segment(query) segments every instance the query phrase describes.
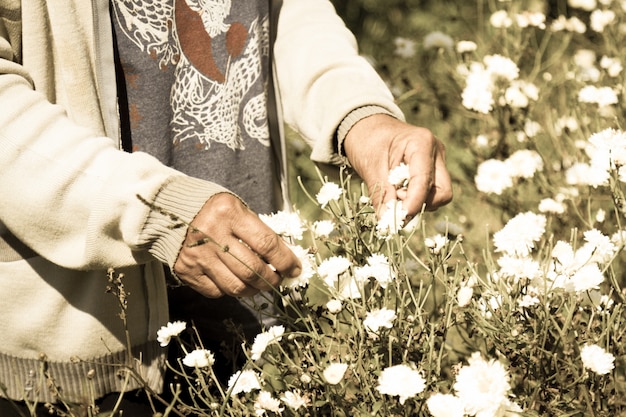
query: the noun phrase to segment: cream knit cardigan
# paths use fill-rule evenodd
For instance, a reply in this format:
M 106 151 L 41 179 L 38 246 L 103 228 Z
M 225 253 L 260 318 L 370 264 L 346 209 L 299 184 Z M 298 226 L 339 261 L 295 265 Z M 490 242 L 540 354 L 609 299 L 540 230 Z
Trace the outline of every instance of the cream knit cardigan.
M 163 165 L 147 154 L 120 152 L 113 53 L 108 0 L 0 0 L 0 226 L 0 383 L 7 386 L 10 398 L 44 401 L 55 400 L 44 383 L 39 383 L 38 374 L 44 360 L 67 402 L 136 387 L 135 382 L 119 379 L 115 365 L 125 362 L 125 337 L 115 296 L 106 293 L 106 270 L 111 267 L 124 274 L 123 282 L 128 292 L 128 322 L 131 343 L 141 361 L 132 364 L 157 391 L 161 389 L 164 350 L 155 342 L 157 329 L 167 322 L 167 299 L 161 264 L 173 265 L 185 235 L 184 228 L 171 228 L 171 220 L 139 201 L 137 194 L 189 222 L 210 196 L 223 190 L 220 186 L 186 176 Z M 284 0 L 275 47 L 274 70 L 278 80 L 278 96 L 284 121 L 299 131 L 312 147 L 312 160 L 327 163 L 339 162 L 333 138 L 338 125 L 353 110 L 366 105 L 378 105 L 402 118 L 385 84 L 357 53 L 356 42 L 327 0 Z

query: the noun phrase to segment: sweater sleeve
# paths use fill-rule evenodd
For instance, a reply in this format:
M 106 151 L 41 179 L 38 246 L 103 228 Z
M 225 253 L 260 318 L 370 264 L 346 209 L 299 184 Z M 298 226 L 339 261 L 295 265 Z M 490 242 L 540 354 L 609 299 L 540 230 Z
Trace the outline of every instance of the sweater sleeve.
M 62 106 L 51 103 L 44 94 L 37 91 L 27 71 L 20 65 L 6 28 L 0 22 L 0 141 L 0 230 L 7 230 L 39 255 L 61 266 L 73 269 L 116 268 L 157 259 L 171 264 L 175 260 L 183 240 L 186 228 L 171 228 L 172 220 L 161 213 L 164 209 L 188 223 L 210 196 L 224 190 L 215 184 L 192 179 L 162 164 L 147 154 L 139 153 L 129 154 L 118 149 L 114 141 L 72 121 Z
M 343 120 L 355 109 L 374 105 L 404 121 L 404 116 L 395 102 L 391 93 L 384 82 L 369 63 L 359 55 L 356 39 L 336 13 L 329 0 L 284 0 L 279 18 L 275 51 L 275 64 L 281 103 L 285 122 L 294 128 L 312 147 L 311 157 L 314 161 L 326 163 L 340 163 L 342 159 L 337 151 L 336 132 Z

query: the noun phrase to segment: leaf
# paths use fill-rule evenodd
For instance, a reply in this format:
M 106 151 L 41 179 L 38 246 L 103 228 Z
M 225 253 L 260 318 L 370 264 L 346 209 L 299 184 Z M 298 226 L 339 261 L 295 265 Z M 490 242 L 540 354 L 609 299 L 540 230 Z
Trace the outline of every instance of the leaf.
M 309 307 L 314 308 L 321 307 L 325 306 L 327 302 L 331 300 L 331 294 L 327 287 L 325 282 L 321 278 L 316 275 L 310 279 L 308 288 L 306 292 L 307 304 Z

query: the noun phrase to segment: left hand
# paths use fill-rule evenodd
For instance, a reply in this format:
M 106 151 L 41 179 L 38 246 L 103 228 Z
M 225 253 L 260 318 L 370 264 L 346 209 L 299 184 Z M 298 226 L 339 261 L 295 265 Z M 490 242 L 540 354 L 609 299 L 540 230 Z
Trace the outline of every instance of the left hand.
M 386 114 L 377 114 L 362 119 L 351 128 L 344 141 L 344 151 L 350 163 L 357 173 L 365 182 L 371 195 L 374 206 L 378 212 L 388 201 L 396 199 L 403 201 L 403 208 L 408 211 L 408 216 L 413 216 L 421 212 L 423 207 L 429 212 L 450 202 L 452 198 L 452 188 L 450 176 L 445 163 L 445 147 L 428 129 L 410 125 Z M 410 178 L 407 188 L 398 189 L 388 182 L 389 171 L 397 166 L 402 162 L 409 166 Z

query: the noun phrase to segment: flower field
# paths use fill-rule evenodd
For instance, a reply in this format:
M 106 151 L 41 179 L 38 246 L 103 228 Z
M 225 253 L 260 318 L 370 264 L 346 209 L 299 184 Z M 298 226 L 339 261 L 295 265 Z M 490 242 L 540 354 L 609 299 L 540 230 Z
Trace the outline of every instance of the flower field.
M 182 415 L 189 411 L 208 416 L 432 416 L 436 417 L 547 416 L 626 416 L 625 229 L 626 140 L 623 61 L 626 56 L 626 2 L 620 0 L 500 1 L 370 1 L 337 2 L 338 10 L 357 34 L 364 52 L 385 78 L 411 123 L 431 129 L 445 144 L 455 195 L 453 202 L 434 213 L 425 213 L 406 224 L 401 204 L 391 204 L 380 218 L 375 215 L 363 184 L 346 169 L 334 174 L 317 170 L 305 160 L 307 151 L 294 134 L 290 151 L 293 176 L 294 211 L 262 216 L 263 220 L 289 242 L 304 264 L 302 276 L 285 282 L 260 310 L 276 316 L 276 323 L 242 346 L 249 360 L 223 384 L 213 373 L 214 354 L 200 346 L 183 346 L 186 355 L 171 366 L 180 372 L 184 396 L 167 412 Z M 177 322 L 162 328 L 158 336 L 163 346 L 176 343 L 188 324 Z M 406 167 L 400 166 L 390 172 L 389 181 L 401 188 L 406 180 Z

